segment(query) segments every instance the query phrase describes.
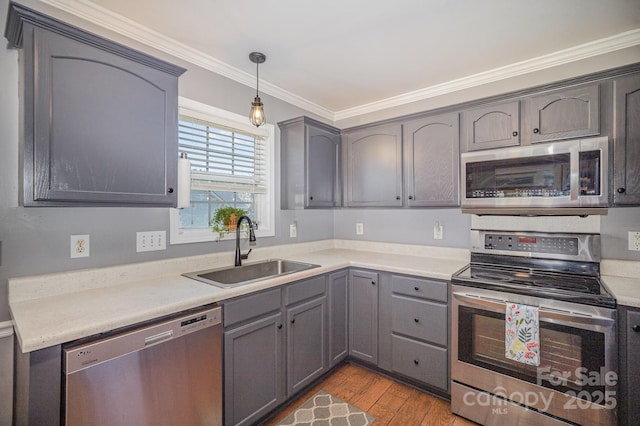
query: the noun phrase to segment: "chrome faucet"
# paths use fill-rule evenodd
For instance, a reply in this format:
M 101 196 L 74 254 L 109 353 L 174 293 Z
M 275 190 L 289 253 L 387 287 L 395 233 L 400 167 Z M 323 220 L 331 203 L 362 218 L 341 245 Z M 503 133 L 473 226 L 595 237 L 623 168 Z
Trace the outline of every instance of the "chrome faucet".
M 249 217 L 243 214 L 238 220 L 236 226 L 236 241 L 235 262 L 235 266 L 242 266 L 242 259 L 247 259 L 252 249 L 251 249 L 245 254 L 241 254 L 240 247 L 240 226 L 242 221 L 245 220 L 248 222 L 249 228 L 249 241 L 250 245 L 254 245 L 251 243 L 255 243 L 256 239 L 254 231 L 254 227 L 253 223 Z

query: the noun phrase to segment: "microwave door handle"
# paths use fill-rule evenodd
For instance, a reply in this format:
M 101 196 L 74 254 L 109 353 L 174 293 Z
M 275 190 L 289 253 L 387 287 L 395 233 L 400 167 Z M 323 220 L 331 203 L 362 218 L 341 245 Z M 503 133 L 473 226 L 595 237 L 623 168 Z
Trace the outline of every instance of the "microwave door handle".
M 579 149 L 579 144 L 570 148 L 570 200 L 575 201 L 579 201 L 580 187 L 580 169 L 579 156 L 580 158 Z

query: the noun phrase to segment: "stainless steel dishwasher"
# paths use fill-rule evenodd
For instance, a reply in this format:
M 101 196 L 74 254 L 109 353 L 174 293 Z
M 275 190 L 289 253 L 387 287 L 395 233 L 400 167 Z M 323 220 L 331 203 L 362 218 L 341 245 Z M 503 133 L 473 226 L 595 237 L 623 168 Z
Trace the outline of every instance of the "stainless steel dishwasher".
M 222 425 L 222 346 L 221 307 L 211 307 L 196 311 L 160 322 L 153 323 L 97 340 L 66 347 L 64 357 L 65 387 L 65 424 L 70 425 Z

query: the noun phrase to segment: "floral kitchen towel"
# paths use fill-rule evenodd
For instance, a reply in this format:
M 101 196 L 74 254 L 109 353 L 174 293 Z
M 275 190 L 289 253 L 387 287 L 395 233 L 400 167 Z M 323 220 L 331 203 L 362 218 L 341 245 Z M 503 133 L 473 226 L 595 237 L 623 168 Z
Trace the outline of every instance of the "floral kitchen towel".
M 539 314 L 538 307 L 514 303 L 506 302 L 505 323 L 505 354 L 506 358 L 510 359 L 530 365 L 539 366 L 540 362 L 539 319 Z

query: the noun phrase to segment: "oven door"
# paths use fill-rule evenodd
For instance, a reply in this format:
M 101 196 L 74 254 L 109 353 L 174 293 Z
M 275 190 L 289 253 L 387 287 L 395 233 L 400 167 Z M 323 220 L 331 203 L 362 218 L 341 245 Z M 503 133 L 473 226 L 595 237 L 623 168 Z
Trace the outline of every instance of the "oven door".
M 582 424 L 615 424 L 616 412 L 617 359 L 615 325 L 615 310 L 468 287 L 454 285 L 452 301 L 452 361 L 451 373 L 453 381 L 499 396 L 544 413 Z M 505 358 L 505 309 L 507 303 L 518 303 L 539 307 L 540 366 L 532 366 Z M 452 406 L 459 405 L 460 401 L 454 402 L 452 393 Z M 466 404 L 475 402 L 467 399 Z

